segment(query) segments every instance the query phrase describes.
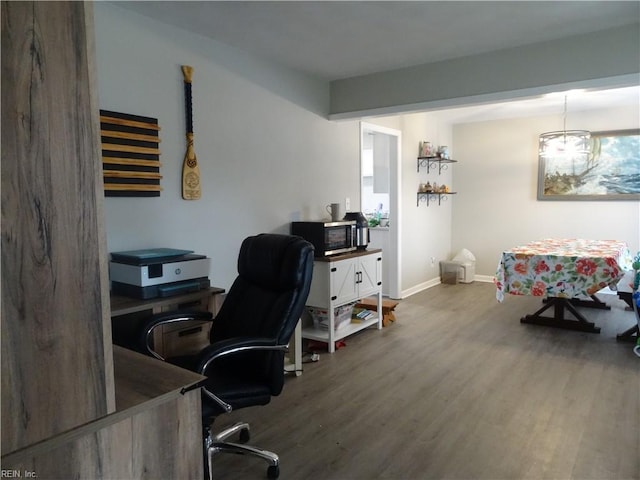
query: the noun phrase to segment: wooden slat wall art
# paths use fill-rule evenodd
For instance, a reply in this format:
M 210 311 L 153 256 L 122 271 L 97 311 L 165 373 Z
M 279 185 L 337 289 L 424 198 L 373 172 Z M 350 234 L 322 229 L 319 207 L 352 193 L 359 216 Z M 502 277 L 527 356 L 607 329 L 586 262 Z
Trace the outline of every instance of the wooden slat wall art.
M 159 156 L 159 133 L 160 129 L 157 119 L 135 115 L 104 110 L 100 110 L 100 117 L 102 158 L 105 196 L 112 197 L 148 197 L 159 196 L 162 189 L 160 182 L 161 178 Z

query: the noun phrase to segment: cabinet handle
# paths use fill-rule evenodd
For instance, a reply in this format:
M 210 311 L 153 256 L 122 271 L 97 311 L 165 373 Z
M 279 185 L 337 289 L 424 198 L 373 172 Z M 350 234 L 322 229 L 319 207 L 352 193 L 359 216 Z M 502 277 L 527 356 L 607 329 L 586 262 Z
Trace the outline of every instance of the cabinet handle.
M 378 286 L 382 285 L 382 282 L 378 282 L 377 284 Z
M 196 334 L 202 331 L 202 326 L 198 326 L 190 329 L 186 329 L 179 332 L 178 335 L 180 337 L 188 336 L 189 335 Z
M 337 299 L 337 296 L 332 296 L 331 299 L 332 301 Z
M 334 267 L 329 271 L 334 272 L 338 270 L 336 269 L 338 268 Z

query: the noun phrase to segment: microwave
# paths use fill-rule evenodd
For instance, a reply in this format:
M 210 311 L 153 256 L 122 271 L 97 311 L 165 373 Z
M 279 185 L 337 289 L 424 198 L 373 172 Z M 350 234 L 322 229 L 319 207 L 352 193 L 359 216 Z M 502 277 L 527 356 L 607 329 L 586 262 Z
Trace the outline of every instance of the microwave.
M 322 257 L 354 251 L 356 250 L 355 239 L 356 225 L 356 221 L 338 221 L 334 222 L 312 221 L 291 222 L 291 234 L 299 236 L 313 244 L 316 257 Z

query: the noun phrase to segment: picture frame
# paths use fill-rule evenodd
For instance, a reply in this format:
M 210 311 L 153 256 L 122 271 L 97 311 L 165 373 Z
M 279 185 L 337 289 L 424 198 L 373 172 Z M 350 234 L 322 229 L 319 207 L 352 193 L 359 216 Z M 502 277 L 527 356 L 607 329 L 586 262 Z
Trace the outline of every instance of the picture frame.
M 537 200 L 585 200 L 589 201 L 600 200 L 640 200 L 640 129 L 591 132 L 589 141 L 590 151 L 581 158 L 568 160 L 564 158 L 539 155 L 538 182 Z

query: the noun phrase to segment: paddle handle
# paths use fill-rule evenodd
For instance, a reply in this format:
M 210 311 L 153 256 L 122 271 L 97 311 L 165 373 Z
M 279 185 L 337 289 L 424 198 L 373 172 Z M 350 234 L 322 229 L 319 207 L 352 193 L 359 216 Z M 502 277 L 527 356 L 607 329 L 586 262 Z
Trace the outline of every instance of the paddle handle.
M 191 66 L 183 65 L 181 68 L 182 70 L 184 81 L 185 108 L 186 116 L 186 129 L 187 133 L 193 133 L 192 96 L 192 81 L 193 69 Z
M 192 105 L 192 82 L 193 68 L 186 65 L 181 66 L 184 80 L 185 108 L 186 116 L 186 136 L 187 144 L 182 171 L 182 193 L 183 199 L 190 200 L 198 200 L 201 196 L 200 173 L 194 147 L 194 143 Z

